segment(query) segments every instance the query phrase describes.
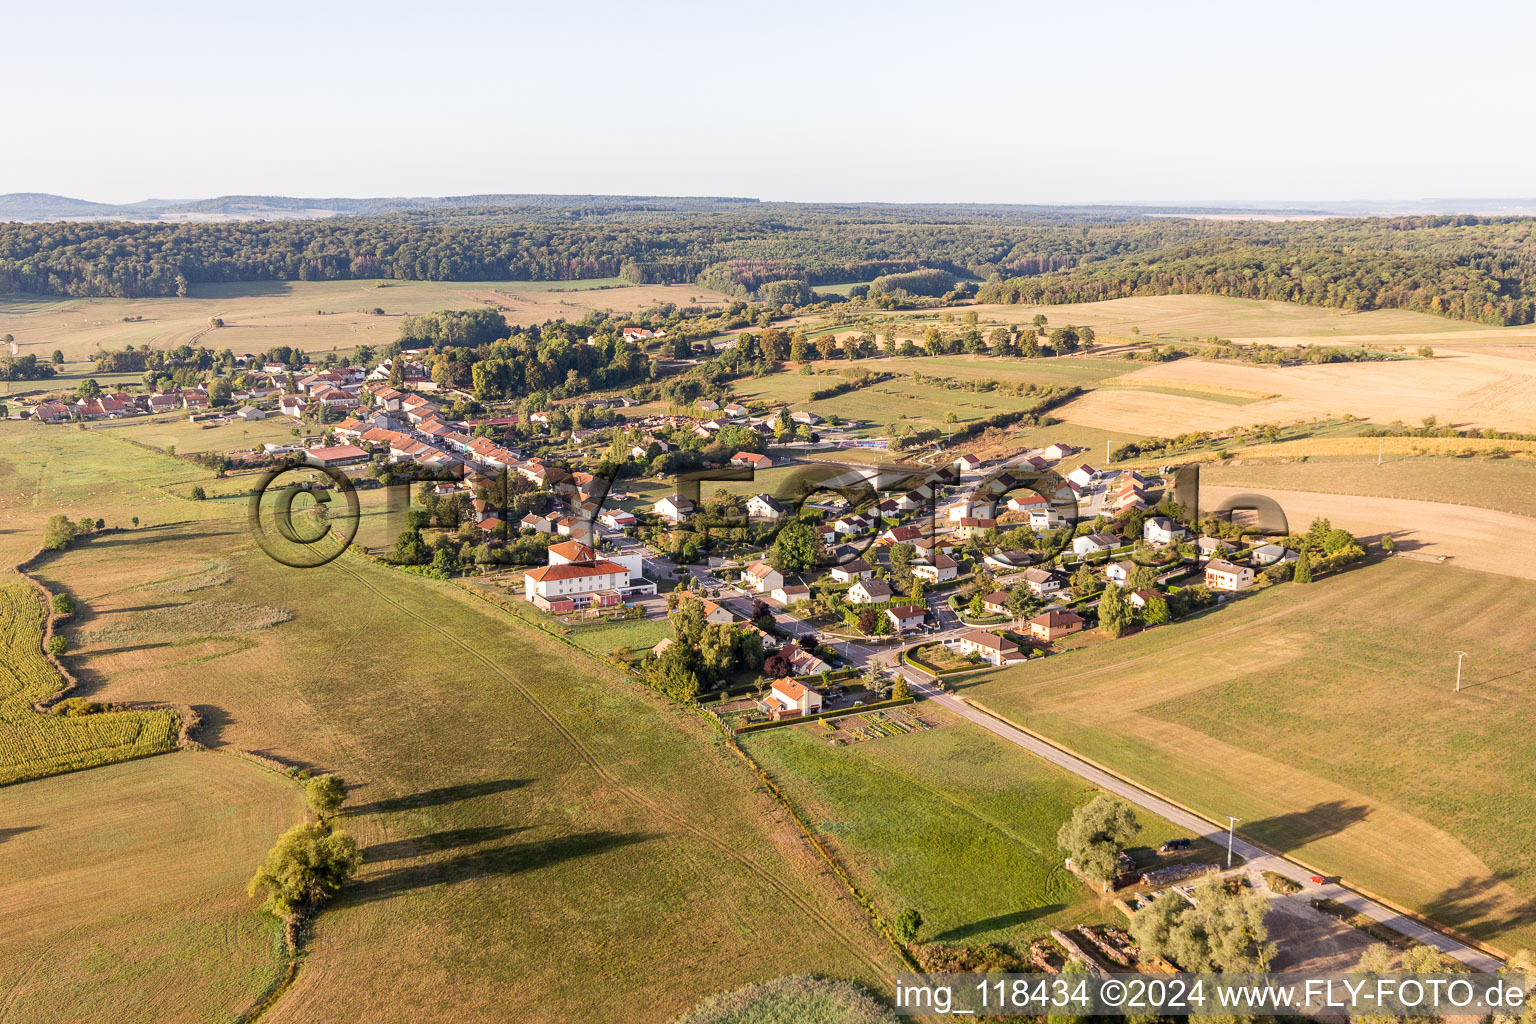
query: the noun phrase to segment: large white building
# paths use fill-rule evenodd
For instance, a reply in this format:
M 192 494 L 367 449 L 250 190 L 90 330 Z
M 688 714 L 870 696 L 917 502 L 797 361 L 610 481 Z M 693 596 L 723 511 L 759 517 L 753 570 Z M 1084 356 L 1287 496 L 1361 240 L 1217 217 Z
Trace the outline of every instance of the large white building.
M 630 573 L 624 566 L 608 560 L 555 563 L 531 570 L 525 576 L 525 598 L 546 612 L 562 613 L 594 606 L 603 607 L 616 606 L 622 602 L 621 590 L 628 588 Z

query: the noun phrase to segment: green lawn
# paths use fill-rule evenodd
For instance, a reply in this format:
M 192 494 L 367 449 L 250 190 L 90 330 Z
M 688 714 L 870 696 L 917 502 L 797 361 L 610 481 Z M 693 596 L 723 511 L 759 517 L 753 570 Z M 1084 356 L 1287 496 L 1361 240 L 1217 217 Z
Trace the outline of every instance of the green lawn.
M 178 453 L 225 452 L 240 449 L 259 448 L 263 443 L 290 444 L 297 440 L 291 432 L 297 423 L 289 417 L 270 415 L 265 419 L 251 422 L 233 422 L 216 426 L 190 422 L 184 412 L 175 416 L 111 421 L 90 427 L 116 437 L 129 439 L 165 450 L 173 445 Z M 301 434 L 311 431 L 312 427 L 302 427 Z
M 890 919 L 909 906 L 919 909 L 925 921 L 920 941 L 972 946 L 994 941 L 1025 942 L 1054 928 L 1117 920 L 1117 912 L 1062 867 L 1054 835 L 1075 807 L 1093 798 L 1093 788 L 989 733 L 925 705 L 920 713 L 942 727 L 838 747 L 826 742 L 830 734 L 817 724 L 773 730 L 748 737 L 744 745 L 799 808 Z M 1154 846 L 1180 833 L 1163 820 L 1142 813 L 1142 842 Z

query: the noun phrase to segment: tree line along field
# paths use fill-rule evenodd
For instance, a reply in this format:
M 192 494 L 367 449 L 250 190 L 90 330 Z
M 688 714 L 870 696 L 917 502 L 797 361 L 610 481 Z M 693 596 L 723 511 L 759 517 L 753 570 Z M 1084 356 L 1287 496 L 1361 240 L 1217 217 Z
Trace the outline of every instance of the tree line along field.
M 963 695 L 1217 820 L 1235 813 L 1245 835 L 1511 953 L 1536 941 L 1536 863 L 1522 836 L 1536 816 L 1536 763 L 1522 739 L 1536 724 L 1536 702 L 1530 694 L 1529 638 L 1536 627 L 1535 583 L 1392 558 L 1304 587 L 1275 587 L 1179 626 L 997 672 L 961 686 Z M 1464 690 L 1453 694 L 1457 650 L 1467 651 Z
M 743 745 L 796 806 L 890 922 L 906 908 L 918 909 L 925 919 L 918 942 L 971 947 L 1002 941 L 1023 948 L 1052 929 L 1091 923 L 1124 923 L 1118 911 L 1064 868 L 1056 842 L 1057 829 L 1095 793 L 1092 787 L 985 731 L 961 724 L 941 710 L 925 706 L 921 714 L 937 727 L 833 747 L 823 727 L 785 728 L 746 737 Z M 1181 833 L 1164 820 L 1138 811 L 1143 828 L 1134 845 L 1155 847 Z
M 348 557 L 319 570 L 280 567 L 252 547 L 243 522 L 211 518 L 164 529 L 120 548 L 87 539 L 41 569 L 50 586 L 69 589 L 87 608 L 77 655 L 90 695 L 105 699 L 161 699 L 194 704 L 209 723 L 200 737 L 214 748 L 253 749 L 290 763 L 342 773 L 355 788 L 340 824 L 357 837 L 366 860 L 362 873 L 317 920 L 299 977 L 264 1020 L 595 1020 L 611 1011 L 614 992 L 625 992 L 637 1020 L 668 1020 L 713 993 L 792 972 L 879 982 L 892 959 L 858 907 L 846 899 L 748 772 L 692 713 L 661 702 L 552 638 L 521 626 L 470 593 Z M 265 628 L 239 630 L 248 607 L 280 608 L 289 617 Z M 117 636 L 92 641 L 102 623 L 120 623 Z M 199 613 L 160 617 L 164 603 Z M 241 856 L 238 871 L 248 877 L 257 859 Z M 169 634 L 167 621 L 193 623 Z M 89 431 L 83 443 L 108 444 Z

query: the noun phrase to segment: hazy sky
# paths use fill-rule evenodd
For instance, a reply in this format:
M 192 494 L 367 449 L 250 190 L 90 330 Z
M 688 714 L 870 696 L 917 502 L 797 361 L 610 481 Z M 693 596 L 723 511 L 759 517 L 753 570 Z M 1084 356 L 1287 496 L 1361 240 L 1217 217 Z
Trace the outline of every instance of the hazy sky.
M 7 3 L 0 117 L 0 192 L 37 190 L 109 202 L 246 193 L 315 196 L 441 195 L 498 192 L 735 195 L 794 200 L 1057 202 L 1139 200 L 1503 197 L 1536 195 L 1536 121 L 1531 115 L 1536 3 L 1459 2 L 1101 3 L 627 2 L 260 2 L 113 2 Z

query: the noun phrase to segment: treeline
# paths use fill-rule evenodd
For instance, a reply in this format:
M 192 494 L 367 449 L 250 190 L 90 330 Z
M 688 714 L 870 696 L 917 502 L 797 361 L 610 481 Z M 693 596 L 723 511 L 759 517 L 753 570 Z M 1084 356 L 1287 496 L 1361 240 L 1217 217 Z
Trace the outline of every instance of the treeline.
M 1343 362 L 1389 361 L 1400 357 L 1396 354 L 1373 349 L 1303 343 L 1293 347 L 1276 346 L 1268 343 L 1249 343 L 1240 345 L 1228 339 L 1211 338 L 1206 341 L 1211 346 L 1198 353 L 1205 358 L 1229 359 L 1267 365 L 1282 365 L 1300 363 L 1321 364 Z
M 1536 218 L 1418 217 L 1286 222 L 1212 221 L 998 207 L 884 207 L 753 204 L 735 209 L 623 207 L 446 211 L 308 221 L 200 223 L 0 223 L 0 291 L 129 297 L 184 294 L 190 285 L 214 282 L 385 278 L 405 280 L 566 280 L 621 276 L 638 283 L 695 283 L 739 297 L 794 301 L 806 286 L 897 278 L 889 287 L 912 295 L 931 293 L 944 272 L 986 280 L 978 296 L 986 302 L 1045 303 L 1093 301 L 1134 295 L 1207 294 L 1287 301 L 1358 310 L 1401 308 L 1485 323 L 1520 324 L 1536 321 Z
M 55 376 L 56 367 L 50 363 L 40 361 L 35 354 L 30 354 L 12 357 L 7 353 L 0 355 L 0 371 L 8 381 L 25 381 L 46 379 Z
M 1028 304 L 1099 301 L 1136 295 L 1201 294 L 1292 302 L 1354 310 L 1407 309 L 1464 320 L 1501 325 L 1526 324 L 1536 321 L 1536 219 L 1463 217 L 1354 220 L 1231 226 L 1223 237 L 1122 255 L 1036 276 L 989 280 L 979 291 L 980 301 Z
M 894 374 L 889 373 L 865 374 L 855 379 L 845 381 L 826 387 L 813 390 L 807 398 L 808 403 L 836 397 L 880 383 L 892 378 Z
M 477 400 L 492 401 L 524 397 L 539 392 L 549 392 L 552 397 L 567 397 L 595 390 L 624 386 L 645 378 L 650 360 L 634 345 L 606 331 L 584 336 L 585 332 L 565 322 L 556 322 L 532 329 L 511 328 L 510 336 L 477 349 L 457 348 L 438 353 L 431 366 L 434 379 L 442 378 L 455 387 L 470 385 Z
M 876 278 L 870 285 L 870 292 L 891 294 L 898 293 L 922 296 L 941 296 L 953 289 L 957 279 L 954 274 L 942 269 L 925 268 L 901 273 L 886 274 Z

